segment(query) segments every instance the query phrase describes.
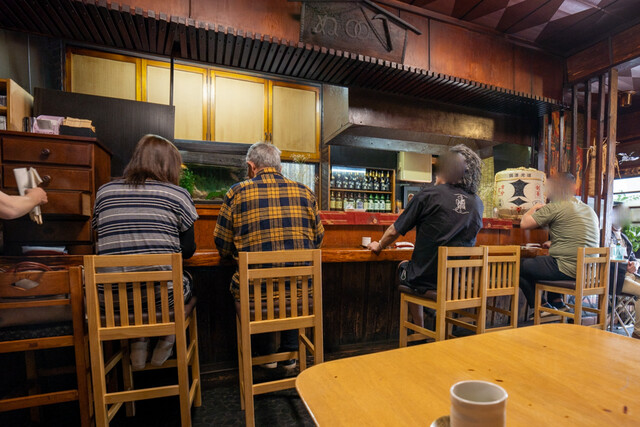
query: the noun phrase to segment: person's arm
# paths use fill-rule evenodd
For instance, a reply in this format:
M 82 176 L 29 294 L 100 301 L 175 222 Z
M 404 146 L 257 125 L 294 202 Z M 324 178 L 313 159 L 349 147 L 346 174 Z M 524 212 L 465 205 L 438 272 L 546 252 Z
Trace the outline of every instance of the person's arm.
M 194 231 L 194 225 L 191 225 L 186 231 L 179 233 L 180 245 L 183 259 L 187 259 L 193 256 L 196 250 L 196 247 Z
M 521 220 L 520 224 L 520 228 L 525 230 L 538 228 L 540 226 L 533 217 L 533 214 L 546 205 L 542 204 L 536 204 L 524 214 Z
M 219 212 L 214 233 L 214 242 L 222 258 L 232 258 L 237 252 L 234 242 L 233 217 L 233 214 L 231 206 L 233 195 L 232 188 L 227 194 Z
M 27 189 L 24 196 L 13 196 L 0 192 L 0 218 L 8 220 L 19 218 L 31 211 L 35 207 L 47 203 L 47 196 L 45 191 L 41 188 L 37 187 L 32 189 Z
M 392 223 L 385 231 L 382 237 L 379 242 L 374 241 L 369 244 L 368 248 L 377 255 L 381 252 L 381 250 L 393 243 L 400 235 L 400 234 Z

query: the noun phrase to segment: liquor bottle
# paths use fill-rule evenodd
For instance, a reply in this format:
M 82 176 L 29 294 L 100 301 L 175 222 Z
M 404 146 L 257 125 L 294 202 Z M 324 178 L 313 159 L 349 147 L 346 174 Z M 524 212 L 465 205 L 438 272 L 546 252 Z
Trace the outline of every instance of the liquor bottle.
M 354 173 L 351 173 L 349 177 L 349 181 L 348 186 L 349 189 L 353 190 L 355 186 L 356 177 Z
M 336 183 L 335 180 L 335 175 L 333 171 L 331 173 L 330 183 L 330 187 L 333 188 L 335 188 Z
M 353 193 L 350 193 L 346 195 L 343 202 L 343 207 L 345 211 L 354 209 L 354 204 Z
M 380 182 L 379 178 L 378 173 L 379 172 L 375 171 L 373 173 L 373 190 L 376 191 L 380 191 Z
M 356 197 L 355 204 L 355 208 L 359 210 L 362 210 L 364 207 L 362 196 L 359 192 Z
M 386 171 L 383 180 L 383 191 L 390 191 L 390 184 L 389 177 L 389 173 L 390 172 Z
M 364 211 L 369 211 L 369 200 L 367 194 L 365 193 L 363 197 L 363 207 Z
M 375 212 L 375 201 L 374 196 L 372 193 L 368 195 L 370 196 L 369 197 L 368 210 L 371 212 Z
M 337 195 L 335 205 L 335 209 L 338 210 L 342 210 L 343 208 L 343 201 L 342 196 L 340 192 L 338 192 Z
M 342 177 L 340 172 L 336 173 L 335 183 L 335 187 L 333 188 L 341 188 L 342 186 Z
M 388 195 L 386 196 L 385 205 L 385 212 L 391 212 L 391 204 L 390 195 Z
M 336 201 L 334 192 L 332 190 L 331 194 L 330 203 L 330 210 L 336 210 Z

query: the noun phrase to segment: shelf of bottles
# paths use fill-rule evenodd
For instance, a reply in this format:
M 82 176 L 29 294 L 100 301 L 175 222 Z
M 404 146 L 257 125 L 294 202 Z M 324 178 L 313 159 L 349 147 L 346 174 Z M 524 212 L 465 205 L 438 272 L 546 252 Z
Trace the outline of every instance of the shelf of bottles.
M 347 211 L 351 210 L 373 212 L 394 212 L 395 200 L 395 179 L 394 170 L 332 166 L 330 181 L 330 209 L 336 211 Z

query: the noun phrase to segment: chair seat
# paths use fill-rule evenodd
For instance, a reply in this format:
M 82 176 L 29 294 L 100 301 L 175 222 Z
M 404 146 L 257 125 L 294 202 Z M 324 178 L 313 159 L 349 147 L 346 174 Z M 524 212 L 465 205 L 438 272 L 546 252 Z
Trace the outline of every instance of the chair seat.
M 576 286 L 576 282 L 571 280 L 550 281 L 542 280 L 538 280 L 540 281 L 535 282 L 546 286 L 553 286 L 555 287 L 568 289 L 575 290 Z
M 52 337 L 73 335 L 73 324 L 70 322 L 57 322 L 59 323 L 54 323 L 30 325 L 23 325 L 4 328 L 0 329 L 0 342 L 5 341 L 9 341 L 33 339 Z
M 412 295 L 421 297 L 435 301 L 437 298 L 437 290 L 428 290 L 423 293 L 416 289 L 405 285 L 399 284 L 398 288 L 401 293 L 411 294 Z
M 195 296 L 192 296 L 189 301 L 185 304 L 184 308 L 185 312 L 185 318 L 189 317 L 193 311 L 196 305 L 197 300 Z M 161 323 L 162 321 L 162 315 L 161 311 L 158 307 L 156 310 L 156 322 Z M 143 323 L 148 323 L 148 314 L 146 310 L 143 310 L 143 316 L 142 314 Z M 129 323 L 134 325 L 135 319 L 135 314 L 130 312 L 128 318 L 129 316 Z M 115 313 L 114 318 L 114 324 L 120 325 L 120 315 Z M 174 321 L 174 313 L 173 309 L 169 311 L 170 321 Z M 103 315 L 101 315 L 101 320 L 102 324 L 105 324 L 107 318 Z

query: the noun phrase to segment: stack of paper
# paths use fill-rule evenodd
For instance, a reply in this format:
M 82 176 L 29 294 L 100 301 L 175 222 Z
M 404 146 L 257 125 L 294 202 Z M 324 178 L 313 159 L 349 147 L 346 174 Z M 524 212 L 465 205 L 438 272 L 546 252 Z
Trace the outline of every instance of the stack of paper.
M 35 188 L 43 182 L 35 168 L 30 167 L 28 168 L 14 168 L 14 174 L 20 196 L 25 196 L 25 189 Z M 33 221 L 40 225 L 43 223 L 40 206 L 35 206 L 32 210 L 29 215 Z

